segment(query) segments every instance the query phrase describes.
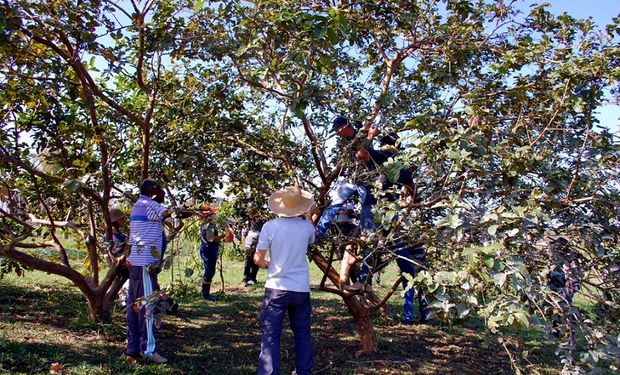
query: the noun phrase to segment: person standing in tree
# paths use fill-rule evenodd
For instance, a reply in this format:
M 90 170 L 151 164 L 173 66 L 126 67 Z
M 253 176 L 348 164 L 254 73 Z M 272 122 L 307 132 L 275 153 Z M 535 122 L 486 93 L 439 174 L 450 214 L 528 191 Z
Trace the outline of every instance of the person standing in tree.
M 221 241 L 225 236 L 219 233 L 217 226 L 214 221 L 218 209 L 205 204 L 201 209 L 202 213 L 202 217 L 204 221 L 200 228 L 201 247 L 199 252 L 200 256 L 204 263 L 204 270 L 201 293 L 202 297 L 208 301 L 214 301 L 217 299 L 210 293 L 212 280 L 215 274 L 216 266 L 219 253 L 219 246 Z
M 365 202 L 371 201 L 370 200 L 367 184 L 355 182 L 349 177 L 340 179 L 337 187 L 331 192 L 330 197 L 331 202 L 328 206 L 324 208 L 320 218 L 316 226 L 318 239 L 322 238 L 329 229 L 341 209 L 353 196 L 357 194 L 359 200 L 362 205 L 362 209 L 359 218 L 361 230 L 366 230 L 370 227 L 374 228 L 371 207 L 364 207 Z M 373 140 L 379 133 L 379 129 L 370 126 L 357 128 L 353 126 L 347 118 L 342 116 L 339 116 L 334 119 L 331 130 L 340 138 L 339 144 L 342 151 L 344 162 L 349 162 L 355 159 L 356 153 L 360 150 L 372 149 L 372 144 Z M 352 162 L 342 166 L 345 171 L 344 175 L 351 175 Z
M 379 138 L 380 149 L 375 151 L 372 147 L 356 151 L 356 158 L 363 168 L 358 183 L 366 184 L 363 179 L 372 181 L 377 180 L 382 181 L 381 189 L 384 200 L 392 202 L 400 198 L 410 197 L 413 201 L 417 200 L 417 190 L 410 171 L 406 169 L 401 169 L 395 182 L 390 181 L 382 166 L 388 159 L 395 157 L 398 153 L 398 135 L 394 132 L 387 132 Z M 396 262 L 400 272 L 409 275 L 412 279 L 425 261 L 425 252 L 422 245 L 411 247 L 403 240 L 398 230 L 384 245 L 396 258 Z M 429 307 L 422 288 L 417 289 L 413 288 L 407 289 L 408 283 L 406 279 L 402 282 L 405 292 L 403 302 L 403 324 L 410 324 L 414 323 L 414 302 L 417 291 L 419 313 L 419 323 L 426 323 L 430 315 Z M 389 263 L 381 261 L 381 257 L 370 257 L 365 252 L 361 271 L 356 282 L 352 285 L 343 287 L 349 291 L 360 291 L 364 285 L 372 281 L 372 275 L 377 273 Z M 368 191 L 362 204 L 362 216 L 372 216 L 371 209 L 377 203 L 377 199 L 372 192 Z M 362 228 L 362 235 L 368 236 L 378 227 L 378 223 L 372 222 Z M 391 191 L 395 186 L 400 194 Z M 389 231 L 383 231 L 386 236 Z
M 284 316 L 288 315 L 294 336 L 296 365 L 295 369 L 296 375 L 310 375 L 313 365 L 311 325 L 310 278 L 307 254 L 308 246 L 316 239 L 313 225 L 301 217 L 309 210 L 313 203 L 312 194 L 297 187 L 291 186 L 273 193 L 268 199 L 269 209 L 280 217 L 269 221 L 261 229 L 254 261 L 262 268 L 267 268 L 267 278 L 265 284 L 265 294 L 261 315 L 262 336 L 258 370 L 258 375 L 280 374 L 280 342 Z M 266 260 L 267 251 L 270 259 Z

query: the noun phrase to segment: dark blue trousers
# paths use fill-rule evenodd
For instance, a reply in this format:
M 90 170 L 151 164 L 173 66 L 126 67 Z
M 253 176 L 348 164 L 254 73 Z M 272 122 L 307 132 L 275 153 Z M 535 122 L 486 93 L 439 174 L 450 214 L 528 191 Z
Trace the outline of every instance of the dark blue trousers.
M 203 279 L 207 282 L 211 282 L 214 276 L 216 271 L 216 267 L 219 251 L 219 243 L 202 243 L 200 250 L 200 256 L 204 263 L 204 272 Z
M 311 312 L 310 293 L 287 291 L 266 288 L 261 315 L 262 337 L 258 369 L 258 375 L 279 375 L 281 356 L 280 352 L 281 336 L 284 317 L 288 314 L 291 329 L 294 335 L 296 367 L 296 374 L 301 375 L 309 375 L 313 366 L 313 360 L 311 330 Z
M 149 274 L 147 271 L 147 266 L 131 266 L 129 269 L 129 286 L 127 302 L 127 346 L 126 353 L 133 356 L 143 353 L 150 355 L 156 351 L 156 346 L 153 325 L 153 319 L 145 319 L 145 307 L 138 311 L 134 311 L 133 305 L 136 299 L 150 294 L 155 290 L 159 289 L 157 281 L 157 275 L 154 273 Z

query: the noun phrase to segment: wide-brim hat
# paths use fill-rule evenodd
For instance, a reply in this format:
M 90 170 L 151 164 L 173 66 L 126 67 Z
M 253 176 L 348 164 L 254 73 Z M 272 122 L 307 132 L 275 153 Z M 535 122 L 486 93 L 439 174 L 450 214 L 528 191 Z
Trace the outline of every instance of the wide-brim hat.
M 219 208 L 211 206 L 204 204 L 200 209 L 200 211 L 199 216 L 204 219 L 216 214 Z
M 295 186 L 290 186 L 273 193 L 268 200 L 268 205 L 272 212 L 281 217 L 293 217 L 302 215 L 308 211 L 314 202 L 312 194 Z
M 126 217 L 126 216 L 120 209 L 114 208 L 109 209 L 111 223 L 117 221 Z

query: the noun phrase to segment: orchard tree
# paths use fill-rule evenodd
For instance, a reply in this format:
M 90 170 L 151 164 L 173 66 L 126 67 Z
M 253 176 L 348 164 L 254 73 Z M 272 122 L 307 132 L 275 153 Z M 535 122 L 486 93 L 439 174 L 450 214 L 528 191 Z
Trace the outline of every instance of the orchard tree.
M 588 365 L 617 361 L 618 271 L 618 140 L 597 120 L 597 111 L 608 102 L 617 100 L 618 70 L 618 19 L 602 30 L 590 20 L 577 20 L 568 15 L 553 16 L 544 5 L 534 5 L 524 11 L 516 9 L 516 2 L 449 0 L 445 1 L 310 1 L 223 2 L 200 12 L 193 21 L 205 26 L 195 36 L 211 42 L 215 35 L 226 34 L 219 42 L 192 43 L 186 47 L 189 54 L 222 56 L 226 73 L 236 78 L 238 87 L 264 106 L 274 128 L 298 138 L 315 164 L 313 173 L 302 177 L 317 184 L 317 200 L 321 206 L 328 204 L 327 194 L 346 160 L 333 155 L 327 136 L 330 120 L 338 114 L 361 121 L 364 127 L 388 127 L 400 133 L 403 150 L 381 170 L 390 179 L 405 167 L 415 173 L 421 201 L 409 201 L 406 207 L 380 199 L 374 211 L 383 224 L 376 238 L 403 235 L 409 242 L 425 241 L 430 264 L 413 280 L 415 287 L 425 286 L 431 297 L 435 317 L 449 323 L 475 314 L 484 318 L 490 332 L 500 335 L 505 326 L 556 325 L 562 357 L 567 367 L 579 361 Z M 382 299 L 373 293 L 353 294 L 335 288 L 340 277 L 333 263 L 344 243 L 337 236 L 323 241 L 310 256 L 325 275 L 320 288 L 340 295 L 358 325 L 363 351 L 378 350 L 371 319 L 395 289 L 396 283 Z M 578 298 L 597 309 L 590 317 L 548 286 L 550 272 L 567 265 L 567 283 L 582 285 Z M 373 240 L 364 245 L 389 257 L 389 251 Z M 559 252 L 550 245 L 562 237 L 569 244 Z M 587 344 L 577 346 L 576 335 L 584 337 Z
M 258 163 L 245 161 L 243 155 L 249 150 L 292 167 L 287 155 L 299 147 L 264 125 L 255 106 L 248 106 L 243 92 L 235 92 L 235 87 L 218 67 L 218 55 L 185 57 L 184 46 L 194 31 L 195 24 L 187 21 L 194 11 L 194 4 L 174 1 L 133 1 L 120 3 L 105 1 L 5 2 L 0 6 L 0 52 L 4 63 L 0 69 L 2 95 L 0 158 L 2 165 L 0 228 L 0 254 L 4 270 L 13 269 L 21 273 L 24 267 L 57 274 L 71 280 L 87 298 L 90 320 L 109 320 L 111 307 L 124 280 L 117 273 L 123 258 L 112 259 L 106 242 L 111 239 L 110 204 L 129 207 L 141 180 L 149 176 L 160 179 L 172 194 L 168 195 L 171 205 L 179 207 L 210 199 L 215 189 L 222 187 L 228 175 L 235 176 L 237 165 Z M 283 174 L 251 166 L 255 176 L 242 175 L 248 187 L 258 179 L 280 182 Z M 84 259 L 71 259 L 67 247 L 77 248 L 79 254 L 87 253 Z M 169 223 L 171 237 L 178 233 L 181 222 Z M 299 166 L 301 155 L 289 158 Z
M 325 274 L 319 288 L 341 295 L 358 326 L 362 351 L 377 351 L 372 319 L 398 287 L 401 277 L 384 295 L 345 292 L 336 287 L 341 277 L 334 264 L 345 245 L 364 247 L 372 254 L 393 255 L 381 244 L 395 236 L 427 246 L 428 263 L 410 285 L 427 287 L 435 317 L 449 323 L 477 314 L 485 319 L 489 332 L 501 336 L 507 326 L 555 328 L 565 366 L 607 364 L 618 359 L 618 194 L 618 140 L 596 119 L 601 106 L 616 99 L 619 79 L 618 20 L 602 30 L 590 21 L 552 15 L 543 4 L 519 11 L 514 2 L 458 0 L 428 1 L 264 1 L 248 2 L 111 2 L 4 2 L 1 8 L 1 66 L 3 194 L 1 255 L 22 265 L 69 277 L 85 293 L 93 319 L 97 319 L 111 302 L 116 265 L 99 281 L 100 232 L 110 232 L 108 207 L 113 196 L 151 174 L 179 192 L 178 206 L 188 199 L 207 199 L 217 186 L 234 193 L 240 215 L 254 215 L 249 206 L 261 207 L 270 192 L 288 183 L 303 184 L 315 192 L 320 208 L 329 204 L 328 194 L 345 165 L 353 163 L 347 144 L 341 158 L 329 140 L 330 121 L 340 114 L 365 127 L 390 128 L 401 135 L 401 151 L 369 179 L 394 178 L 404 167 L 415 174 L 419 200 L 387 202 L 378 186 L 370 185 L 379 199 L 374 211 L 382 229 L 365 241 L 329 236 L 314 247 L 310 257 Z M 567 284 L 582 286 L 576 298 L 594 309 L 591 315 L 548 286 L 550 273 L 565 265 Z M 76 271 L 58 234 L 71 230 L 88 251 L 86 270 Z M 54 247 L 58 258 L 45 257 L 40 249 Z
M 182 6 L 173 2 L 135 1 L 118 4 L 114 1 L 14 1 L 0 5 L 0 52 L 3 63 L 0 69 L 2 96 L 0 159 L 2 163 L 2 190 L 8 198 L 1 212 L 0 255 L 26 267 L 59 275 L 71 280 L 87 298 L 91 321 L 110 319 L 111 308 L 124 279 L 117 276 L 119 265 L 125 259 L 112 257 L 103 238 L 111 239 L 110 204 L 123 204 L 124 191 L 148 176 L 162 178 L 161 174 L 150 174 L 152 134 L 159 131 L 158 111 L 163 85 L 167 87 L 181 83 L 169 62 L 175 47 L 173 43 L 184 22 Z M 67 245 L 85 251 L 86 257 L 76 262 L 68 256 Z M 104 256 L 114 260 L 108 265 L 103 260 Z M 49 248 L 55 249 L 54 255 L 49 256 Z

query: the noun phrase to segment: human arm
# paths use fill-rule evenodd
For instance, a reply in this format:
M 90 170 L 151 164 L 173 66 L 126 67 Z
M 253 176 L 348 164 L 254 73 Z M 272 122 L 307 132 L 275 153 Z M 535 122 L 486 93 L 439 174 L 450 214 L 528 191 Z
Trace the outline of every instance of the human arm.
M 253 258 L 254 262 L 258 267 L 267 269 L 270 263 L 265 258 L 267 250 L 257 249 L 255 253 Z

